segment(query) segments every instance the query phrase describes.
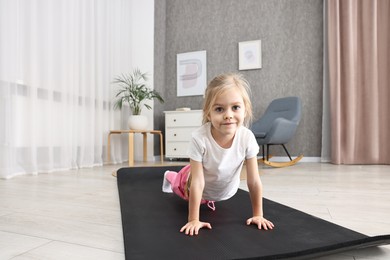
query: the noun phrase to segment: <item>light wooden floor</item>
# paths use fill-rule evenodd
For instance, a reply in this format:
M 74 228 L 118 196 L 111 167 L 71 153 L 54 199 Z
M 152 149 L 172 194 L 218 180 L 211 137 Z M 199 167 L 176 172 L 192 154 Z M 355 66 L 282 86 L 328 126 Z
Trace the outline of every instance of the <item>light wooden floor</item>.
M 124 165 L 106 165 L 108 166 L 30 176 L 21 176 L 8 180 L 0 180 L 0 260 L 46 259 L 65 260 L 108 259 L 119 260 L 124 259 L 124 253 L 122 231 L 116 179 L 112 173 Z M 300 163 L 292 167 L 277 169 L 260 166 L 260 172 L 264 187 L 264 197 L 295 208 L 343 226 L 368 235 L 390 234 L 390 166 L 340 166 L 316 163 Z M 349 251 L 337 255 L 324 257 L 323 259 L 390 259 L 390 246 Z M 242 181 L 242 188 L 246 188 L 245 181 Z

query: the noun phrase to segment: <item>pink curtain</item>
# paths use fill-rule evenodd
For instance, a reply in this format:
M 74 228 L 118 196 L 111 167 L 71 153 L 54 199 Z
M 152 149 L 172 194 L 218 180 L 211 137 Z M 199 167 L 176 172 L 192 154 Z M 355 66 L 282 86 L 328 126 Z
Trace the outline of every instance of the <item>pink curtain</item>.
M 328 16 L 328 38 L 329 80 L 331 140 L 331 162 L 337 164 L 390 164 L 390 17 L 390 0 L 328 0 L 327 12 Z

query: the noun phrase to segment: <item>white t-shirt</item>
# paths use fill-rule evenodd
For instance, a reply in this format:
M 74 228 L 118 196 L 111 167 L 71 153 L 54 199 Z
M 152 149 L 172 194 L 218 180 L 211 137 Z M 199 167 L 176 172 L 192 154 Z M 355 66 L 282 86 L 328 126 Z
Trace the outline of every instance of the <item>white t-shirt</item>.
M 245 159 L 249 159 L 258 155 L 259 148 L 254 135 L 249 129 L 243 126 L 238 128 L 231 147 L 227 149 L 223 148 L 217 144 L 211 134 L 211 123 L 208 122 L 192 133 L 192 138 L 188 152 L 188 157 L 195 161 L 201 162 L 203 166 L 205 185 L 202 198 L 207 200 L 216 201 L 225 200 L 231 198 L 237 191 L 239 187 L 241 170 Z

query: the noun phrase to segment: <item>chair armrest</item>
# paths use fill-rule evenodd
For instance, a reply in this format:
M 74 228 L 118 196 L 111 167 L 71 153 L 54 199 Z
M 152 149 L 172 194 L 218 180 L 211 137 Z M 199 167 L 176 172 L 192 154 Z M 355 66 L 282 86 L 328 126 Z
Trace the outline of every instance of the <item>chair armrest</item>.
M 282 118 L 277 118 L 273 123 L 270 130 L 267 134 L 264 141 L 265 144 L 284 144 L 290 141 L 294 135 L 296 131 L 298 124 L 286 119 Z
M 253 130 L 252 130 L 256 138 L 265 138 L 266 134 L 266 132 L 256 132 Z

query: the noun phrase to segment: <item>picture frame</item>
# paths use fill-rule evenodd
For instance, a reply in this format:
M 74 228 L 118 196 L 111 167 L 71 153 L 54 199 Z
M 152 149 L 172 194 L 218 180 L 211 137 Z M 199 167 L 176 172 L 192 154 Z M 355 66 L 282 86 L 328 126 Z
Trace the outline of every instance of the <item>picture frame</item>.
M 261 40 L 253 40 L 255 41 L 251 41 L 239 42 L 239 70 L 247 70 L 258 69 L 262 68 L 261 44 Z
M 191 52 L 177 54 L 177 97 L 186 96 L 191 96 L 204 95 L 205 90 L 207 83 L 207 66 L 206 62 L 207 60 L 206 51 L 205 50 L 201 51 Z

